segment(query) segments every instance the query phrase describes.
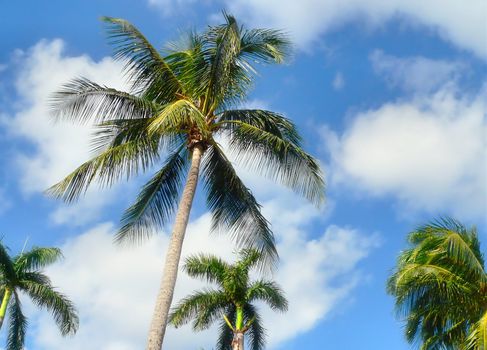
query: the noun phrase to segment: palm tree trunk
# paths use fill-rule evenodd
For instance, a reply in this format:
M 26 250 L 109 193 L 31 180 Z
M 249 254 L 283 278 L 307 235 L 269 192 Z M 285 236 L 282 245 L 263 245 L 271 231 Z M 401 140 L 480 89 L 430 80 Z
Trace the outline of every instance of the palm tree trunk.
M 11 296 L 11 292 L 9 289 L 5 289 L 4 294 L 0 308 L 0 330 L 3 324 L 7 308 Z
M 175 286 L 183 242 L 191 208 L 198 181 L 199 169 L 203 152 L 203 146 L 197 145 L 193 148 L 191 165 L 176 216 L 172 234 L 166 256 L 162 280 L 158 294 L 148 337 L 147 350 L 161 350 L 168 320 L 168 316 Z
M 231 346 L 232 346 L 232 350 L 244 350 L 244 333 L 242 332 L 235 332 L 234 335 Z

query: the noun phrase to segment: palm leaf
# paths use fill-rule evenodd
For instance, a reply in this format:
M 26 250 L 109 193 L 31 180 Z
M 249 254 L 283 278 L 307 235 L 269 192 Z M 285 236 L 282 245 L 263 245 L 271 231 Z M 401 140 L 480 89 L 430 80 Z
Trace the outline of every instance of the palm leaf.
M 124 119 L 124 120 L 148 118 L 155 114 L 160 107 L 158 104 L 154 103 L 147 99 L 100 85 L 85 78 L 79 78 L 73 80 L 66 84 L 58 91 L 52 95 L 50 102 L 54 117 L 57 119 L 65 119 L 75 122 L 83 123 L 93 122 L 100 123 L 112 119 Z
M 126 240 L 137 241 L 153 232 L 153 228 L 161 228 L 169 221 L 177 207 L 184 179 L 189 165 L 186 146 L 183 143 L 173 154 L 169 156 L 165 164 L 149 181 L 142 189 L 134 204 L 125 211 L 121 219 L 121 227 L 116 237 L 117 242 L 121 242 Z
M 38 279 L 36 280 L 23 280 L 21 286 L 22 290 L 26 292 L 37 306 L 46 308 L 52 315 L 62 335 L 74 334 L 77 330 L 79 325 L 79 321 L 76 310 L 72 302 L 65 296 L 57 291 L 48 283 L 38 283 Z
M 193 328 L 196 331 L 207 329 L 217 317 L 219 317 L 224 310 L 227 304 L 227 298 L 223 292 L 216 290 L 206 289 L 200 292 L 197 292 L 181 300 L 174 308 L 169 317 L 170 321 L 174 326 L 178 327 L 187 323 L 192 319 L 194 319 Z
M 204 278 L 211 283 L 217 283 L 222 284 L 225 276 L 225 272 L 229 267 L 229 265 L 221 259 L 210 255 L 201 254 L 197 255 L 191 256 L 186 259 L 183 269 L 190 277 Z
M 91 183 L 97 181 L 102 187 L 109 186 L 124 177 L 128 179 L 151 167 L 160 158 L 159 149 L 159 140 L 152 138 L 138 138 L 107 148 L 100 154 L 88 161 L 84 163 L 60 182 L 54 185 L 45 192 L 56 198 L 60 198 L 69 203 L 78 199 L 80 195 L 85 193 Z
M 9 329 L 7 339 L 7 343 L 6 350 L 23 350 L 24 348 L 25 336 L 28 322 L 26 317 L 23 314 L 21 308 L 21 303 L 17 293 L 13 291 L 13 297 L 10 303 L 8 308 L 9 318 Z
M 262 280 L 256 281 L 248 288 L 246 298 L 247 302 L 251 302 L 257 300 L 263 301 L 272 308 L 271 309 L 283 312 L 287 311 L 288 307 L 288 303 L 281 288 L 275 282 Z
M 270 262 L 275 261 L 277 254 L 273 234 L 266 219 L 262 216 L 259 205 L 249 189 L 245 186 L 237 175 L 234 169 L 217 144 L 213 144 L 207 151 L 203 162 L 202 171 L 204 182 L 204 186 L 207 192 L 207 203 L 213 215 L 212 230 L 228 231 L 235 239 L 238 245 L 256 249 L 265 255 L 264 259 Z
M 265 349 L 266 339 L 266 333 L 264 328 L 262 325 L 262 321 L 256 308 L 250 304 L 246 304 L 244 308 L 244 314 L 246 319 L 249 323 L 248 329 L 245 334 L 247 337 L 247 341 L 250 346 L 250 350 L 261 350 Z
M 18 271 L 31 271 L 41 269 L 57 261 L 63 257 L 61 250 L 58 248 L 47 248 L 35 247 L 27 252 L 21 254 L 14 259 L 14 265 Z
M 315 204 L 320 205 L 324 199 L 324 181 L 318 162 L 299 147 L 293 143 L 279 137 L 272 133 L 261 129 L 253 125 L 237 121 L 233 121 L 237 125 L 230 135 L 230 148 L 234 153 L 239 162 L 248 167 L 273 180 L 280 182 L 289 187 Z
M 145 97 L 149 100 L 153 100 L 164 103 L 174 100 L 177 93 L 183 90 L 178 80 L 168 65 L 157 51 L 135 26 L 122 19 L 107 17 L 102 17 L 102 19 L 107 25 L 107 31 L 110 43 L 114 46 L 114 58 L 125 61 L 125 69 L 131 81 L 133 90 L 144 90 Z

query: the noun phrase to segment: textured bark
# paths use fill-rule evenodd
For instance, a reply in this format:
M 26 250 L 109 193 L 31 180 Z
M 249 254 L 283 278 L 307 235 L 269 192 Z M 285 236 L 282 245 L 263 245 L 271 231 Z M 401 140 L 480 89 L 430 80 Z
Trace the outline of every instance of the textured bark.
M 244 333 L 242 332 L 236 332 L 233 337 L 232 344 L 232 350 L 244 350 Z
M 172 234 L 166 256 L 162 280 L 158 294 L 148 337 L 147 350 L 161 350 L 168 320 L 169 312 L 175 286 L 184 237 L 195 192 L 197 186 L 199 171 L 203 150 L 201 146 L 197 145 L 193 148 L 191 165 L 176 216 Z

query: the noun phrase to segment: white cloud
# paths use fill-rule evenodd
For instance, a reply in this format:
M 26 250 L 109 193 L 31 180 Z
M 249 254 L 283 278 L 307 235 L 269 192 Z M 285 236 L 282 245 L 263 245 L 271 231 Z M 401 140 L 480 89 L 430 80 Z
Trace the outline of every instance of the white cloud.
M 401 88 L 407 92 L 420 93 L 430 93 L 442 88 L 447 84 L 453 86 L 467 69 L 464 63 L 451 61 L 430 59 L 422 56 L 410 57 L 405 58 L 388 55 L 379 50 L 376 50 L 371 53 L 370 58 L 374 71 L 385 79 L 389 86 Z
M 361 112 L 353 117 L 350 124 L 340 136 L 326 128 L 322 131 L 331 153 L 332 161 L 330 173 L 334 174 L 333 182 L 348 185 L 374 195 L 392 195 L 400 199 L 406 208 L 413 210 L 425 210 L 434 214 L 447 213 L 469 218 L 483 218 L 487 210 L 487 166 L 487 137 L 485 88 L 476 96 L 465 96 L 451 87 L 445 87 L 434 94 L 418 95 L 408 101 L 399 101 L 385 104 L 379 108 Z
M 265 1 L 255 0 L 237 0 L 233 1 L 225 1 L 231 12 L 244 16 L 255 24 L 288 29 L 300 45 L 306 46 L 317 39 L 319 35 L 348 23 L 353 20 L 360 20 L 374 27 L 400 15 L 423 24 L 435 30 L 438 35 L 462 48 L 469 50 L 482 57 L 487 58 L 487 33 L 485 29 L 485 22 L 487 18 L 487 3 L 482 0 L 470 0 L 467 5 L 461 1 L 451 0 L 433 0 L 429 1 L 413 0 L 408 1 L 398 0 L 315 0 L 291 1 L 269 0 Z
M 34 341 L 33 346 L 37 349 L 85 349 L 88 344 L 92 348 L 120 350 L 137 350 L 144 344 L 162 268 L 162 263 L 168 240 L 166 235 L 158 235 L 140 247 L 122 248 L 112 245 L 113 229 L 108 223 L 67 241 L 62 247 L 66 259 L 48 270 L 55 284 L 75 301 L 80 310 L 81 324 L 79 333 L 73 338 L 60 338 L 48 314 L 36 312 Z M 279 197 L 265 204 L 265 214 L 272 221 L 278 237 L 281 260 L 280 268 L 273 278 L 281 284 L 290 302 L 289 317 L 274 313 L 262 306 L 264 321 L 268 329 L 270 347 L 274 348 L 283 342 L 311 328 L 349 295 L 353 287 L 359 282 L 357 265 L 378 243 L 377 237 L 363 235 L 352 229 L 329 226 L 323 234 L 310 240 L 304 228 L 317 218 L 318 212 L 304 205 L 297 208 L 286 208 L 286 202 Z M 210 224 L 210 214 L 206 214 L 189 224 L 183 256 L 199 252 L 213 253 L 228 260 L 233 259 L 231 244 L 226 236 L 208 235 Z M 188 349 L 211 348 L 216 338 L 216 329 L 194 334 L 189 326 L 178 329 L 169 329 L 166 339 L 166 347 L 173 349 Z M 184 273 L 180 273 L 174 301 L 199 288 L 205 284 L 188 278 Z
M 345 85 L 345 80 L 342 73 L 341 72 L 337 72 L 332 82 L 332 87 L 337 91 L 339 91 L 343 89 Z
M 220 0 L 215 2 L 224 3 L 230 12 L 245 18 L 253 25 L 281 28 L 290 31 L 297 44 L 302 47 L 308 47 L 319 38 L 319 36 L 354 21 L 359 21 L 373 28 L 379 27 L 388 21 L 400 17 L 407 19 L 409 24 L 413 25 L 422 24 L 433 30 L 442 38 L 460 47 L 471 51 L 480 57 L 487 58 L 487 33 L 485 25 L 487 18 L 487 3 L 482 0 L 471 0 L 467 3 L 456 0 L 431 0 L 427 1 L 417 0 L 314 0 L 288 1 L 276 0 Z M 159 6 L 167 16 L 177 9 L 186 10 L 195 0 L 148 0 L 150 4 Z
M 24 193 L 28 194 L 42 191 L 63 178 L 83 162 L 89 158 L 89 137 L 91 130 L 90 125 L 76 125 L 66 122 L 54 124 L 49 114 L 48 103 L 49 97 L 65 83 L 76 77 L 83 76 L 102 84 L 121 89 L 125 87 L 121 72 L 121 65 L 110 58 L 104 58 L 96 62 L 86 55 L 76 56 L 67 56 L 64 52 L 64 42 L 58 39 L 50 41 L 43 40 L 26 52 L 19 51 L 16 56 L 19 72 L 15 84 L 19 100 L 16 104 L 17 110 L 15 114 L 3 119 L 9 131 L 13 136 L 23 138 L 35 146 L 34 152 L 18 152 L 14 158 L 20 169 L 20 175 L 19 182 Z M 80 208 L 81 214 L 80 220 L 95 215 L 104 204 L 110 200 L 110 195 L 99 196 L 92 195 L 90 205 L 79 204 L 72 207 L 60 207 L 53 217 L 55 222 L 69 222 L 75 215 L 76 208 Z

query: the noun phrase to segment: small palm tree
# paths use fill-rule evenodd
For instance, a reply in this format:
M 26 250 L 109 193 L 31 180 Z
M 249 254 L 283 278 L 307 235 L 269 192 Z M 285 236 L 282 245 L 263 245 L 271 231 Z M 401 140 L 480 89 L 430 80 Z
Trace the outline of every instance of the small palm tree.
M 395 270 L 388 282 L 388 292 L 396 297 L 396 304 L 399 314 L 406 317 L 405 335 L 408 341 L 421 343 L 421 350 L 447 349 L 478 350 L 487 349 L 487 276 L 478 238 L 475 228 L 467 229 L 460 223 L 452 219 L 444 219 L 424 226 L 409 234 L 409 241 L 412 247 L 401 253 Z
M 27 295 L 39 307 L 47 309 L 52 315 L 62 335 L 68 335 L 73 334 L 77 331 L 79 322 L 76 310 L 71 301 L 53 287 L 49 278 L 40 271 L 45 267 L 55 262 L 63 256 L 58 248 L 34 248 L 28 252 L 22 253 L 15 257 L 10 257 L 5 247 L 0 244 L 0 295 L 1 299 L 0 312 L 0 328 L 2 327 L 7 311 L 9 315 L 9 330 L 6 350 L 19 350 L 23 349 L 27 325 L 27 319 L 22 312 L 20 297 L 21 292 Z
M 123 215 L 121 228 L 117 236 L 118 241 L 130 240 L 137 241 L 151 234 L 154 228 L 162 228 L 176 214 L 148 339 L 148 350 L 159 350 L 162 346 L 167 320 L 176 280 L 183 241 L 198 180 L 202 177 L 207 195 L 207 204 L 213 215 L 213 228 L 230 232 L 240 246 L 251 247 L 264 253 L 268 263 L 278 259 L 273 235 L 254 196 L 241 180 L 217 140 L 222 137 L 229 141 L 229 147 L 240 163 L 291 188 L 317 205 L 323 202 L 324 194 L 324 183 L 318 162 L 302 150 L 300 137 L 293 122 L 278 113 L 256 109 L 239 109 L 251 86 L 255 76 L 254 63 L 281 63 L 285 57 L 290 43 L 280 31 L 265 29 L 246 29 L 239 25 L 234 17 L 225 14 L 225 24 L 209 27 L 203 34 L 191 33 L 182 43 L 172 44 L 164 53 L 157 51 L 134 26 L 121 19 L 103 18 L 108 24 L 110 37 L 115 47 L 115 57 L 125 62 L 126 72 L 132 87 L 130 94 L 99 85 L 86 79 L 77 79 L 66 85 L 54 97 L 54 109 L 57 117 L 79 122 L 94 120 L 99 123 L 99 131 L 95 136 L 94 142 L 96 155 L 50 189 L 49 193 L 70 202 L 77 199 L 95 180 L 108 187 L 121 178 L 128 178 L 155 167 L 156 173 L 143 188 L 135 202 Z
M 245 249 L 240 252 L 238 261 L 231 265 L 214 256 L 208 255 L 190 256 L 183 267 L 190 277 L 201 278 L 218 285 L 218 289 L 205 289 L 182 300 L 173 310 L 170 316 L 170 321 L 176 328 L 194 319 L 193 328 L 196 331 L 207 329 L 220 318 L 220 334 L 216 350 L 244 350 L 244 335 L 248 335 L 248 341 L 251 350 L 263 350 L 265 345 L 265 334 L 261 319 L 253 302 L 260 300 L 268 304 L 273 310 L 282 311 L 287 311 L 287 301 L 278 285 L 271 281 L 264 280 L 250 281 L 249 272 L 262 259 L 262 254 L 253 249 Z

